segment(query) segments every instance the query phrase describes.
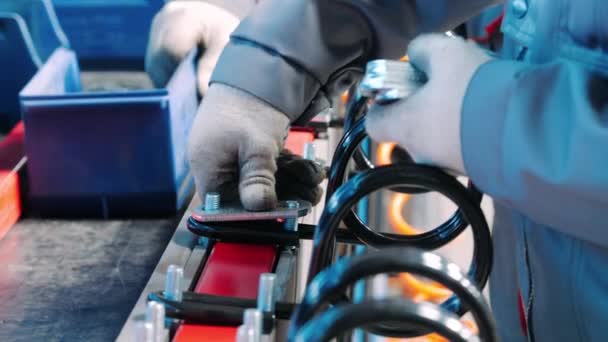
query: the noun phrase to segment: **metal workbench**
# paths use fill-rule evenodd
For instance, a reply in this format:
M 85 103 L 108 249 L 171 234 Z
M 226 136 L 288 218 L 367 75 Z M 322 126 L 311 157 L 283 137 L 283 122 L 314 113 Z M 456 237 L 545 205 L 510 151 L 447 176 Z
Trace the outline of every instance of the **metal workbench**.
M 18 223 L 0 242 L 0 341 L 112 341 L 117 337 L 176 228 L 179 218 L 156 220 L 96 221 L 70 221 L 25 219 Z

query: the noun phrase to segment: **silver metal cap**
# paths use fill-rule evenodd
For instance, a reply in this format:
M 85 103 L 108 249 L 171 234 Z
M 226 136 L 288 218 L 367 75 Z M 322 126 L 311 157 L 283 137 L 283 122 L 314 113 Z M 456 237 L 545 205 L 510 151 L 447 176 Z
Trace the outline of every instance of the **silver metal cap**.
M 205 194 L 204 205 L 204 210 L 207 211 L 214 211 L 219 209 L 220 208 L 220 204 L 221 198 L 220 194 L 215 192 L 210 192 Z
M 175 301 L 182 301 L 183 278 L 184 276 L 183 272 L 183 268 L 176 265 L 170 265 L 167 270 L 164 294 L 167 299 Z
M 405 98 L 409 96 L 427 81 L 426 75 L 414 67 L 409 62 L 390 60 L 375 60 L 367 63 L 366 72 L 363 79 L 360 84 L 359 89 L 361 95 L 374 99 L 379 103 L 386 103 Z
M 156 302 L 148 302 L 146 310 L 146 321 L 152 324 L 153 328 L 154 342 L 164 342 L 166 332 L 165 325 L 165 308 L 163 304 Z
M 236 342 L 255 342 L 256 337 L 255 335 L 255 331 L 247 326 L 245 325 L 240 325 L 237 329 Z
M 263 312 L 274 312 L 275 308 L 275 296 L 276 274 L 270 273 L 264 273 L 260 275 L 257 302 L 257 309 Z
M 151 323 L 144 321 L 139 321 L 135 323 L 135 342 L 154 342 L 154 332 L 152 323 Z
M 316 151 L 315 146 L 313 142 L 308 142 L 304 144 L 303 157 L 305 159 L 315 161 L 316 159 Z
M 254 333 L 255 338 L 253 342 L 259 342 L 261 339 L 263 327 L 263 315 L 261 311 L 256 309 L 245 309 L 243 319 L 243 324 L 248 328 L 246 329 L 251 329 Z
M 285 219 L 284 226 L 286 230 L 293 231 L 297 231 L 298 227 L 298 217 L 289 217 Z M 286 206 L 291 209 L 295 209 L 299 208 L 299 202 L 297 201 L 293 201 L 289 200 L 291 201 L 286 201 Z

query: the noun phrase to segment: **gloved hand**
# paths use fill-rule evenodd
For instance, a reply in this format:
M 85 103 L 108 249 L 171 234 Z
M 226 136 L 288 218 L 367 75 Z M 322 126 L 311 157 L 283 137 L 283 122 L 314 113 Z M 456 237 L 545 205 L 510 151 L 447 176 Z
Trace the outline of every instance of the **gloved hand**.
M 461 112 L 464 98 L 469 82 L 477 69 L 491 58 L 486 52 L 472 43 L 456 37 L 450 37 L 440 34 L 426 34 L 420 36 L 411 42 L 408 49 L 408 55 L 411 63 L 427 75 L 428 81 L 408 98 L 386 105 L 373 105 L 368 112 L 366 120 L 366 128 L 372 139 L 379 141 L 391 141 L 406 149 L 417 162 L 439 166 L 450 172 L 462 175 L 466 174 L 462 155 L 460 133 Z
M 277 203 L 277 191 L 282 198 L 299 198 L 316 203 L 320 200 L 321 190 L 318 186 L 326 174 L 316 163 L 298 158 L 285 152 L 278 158 L 288 132 L 289 122 L 287 116 L 260 100 L 238 89 L 225 85 L 216 83 L 209 88 L 192 128 L 189 144 L 189 160 L 199 196 L 203 199 L 206 192 L 220 192 L 223 200 L 230 201 L 240 198 L 241 202 L 246 209 L 255 211 L 272 209 Z
M 208 88 L 209 79 L 222 50 L 229 40 L 229 36 L 239 24 L 238 18 L 226 11 L 216 6 L 204 2 L 192 1 L 171 1 L 165 5 L 161 11 L 156 15 L 152 23 L 145 61 L 145 68 L 156 87 L 164 87 L 171 77 L 179 64 L 193 48 L 198 47 L 202 53 L 197 66 L 198 91 L 203 96 Z
M 326 178 L 327 174 L 324 168 L 317 162 L 305 159 L 292 153 L 288 150 L 284 149 L 277 160 L 277 164 L 278 170 L 276 174 L 276 189 L 279 199 L 301 199 L 316 204 L 320 201 L 324 190 L 318 185 Z

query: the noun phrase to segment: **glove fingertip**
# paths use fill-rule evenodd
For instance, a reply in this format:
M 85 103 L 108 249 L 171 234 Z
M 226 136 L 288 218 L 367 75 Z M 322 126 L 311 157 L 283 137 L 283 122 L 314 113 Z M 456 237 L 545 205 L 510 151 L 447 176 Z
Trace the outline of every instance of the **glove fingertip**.
M 310 202 L 311 202 L 313 206 L 319 204 L 319 203 L 321 200 L 324 192 L 322 187 L 318 186 L 313 190 Z
M 375 106 L 370 109 L 365 122 L 365 128 L 371 138 L 376 141 L 384 141 L 388 140 L 388 133 L 391 127 L 395 122 L 395 120 L 390 118 L 391 116 L 391 112 L 388 106 Z
M 243 206 L 246 210 L 255 211 L 262 211 L 274 209 L 277 205 L 277 197 L 275 189 L 264 184 L 252 184 L 240 189 L 240 198 Z

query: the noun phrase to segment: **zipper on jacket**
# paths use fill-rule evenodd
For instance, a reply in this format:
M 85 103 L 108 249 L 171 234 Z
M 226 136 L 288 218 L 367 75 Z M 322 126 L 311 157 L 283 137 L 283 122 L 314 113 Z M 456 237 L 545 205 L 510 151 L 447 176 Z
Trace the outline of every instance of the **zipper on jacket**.
M 526 227 L 523 228 L 524 248 L 524 252 L 525 264 L 528 277 L 528 283 L 529 293 L 527 302 L 526 307 L 527 336 L 529 342 L 534 342 L 535 340 L 533 330 L 533 320 L 532 313 L 534 301 L 535 291 L 534 287 L 533 274 L 530 263 L 529 259 L 528 246 L 528 242 L 527 238 Z

